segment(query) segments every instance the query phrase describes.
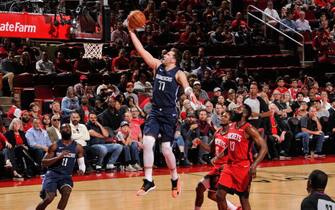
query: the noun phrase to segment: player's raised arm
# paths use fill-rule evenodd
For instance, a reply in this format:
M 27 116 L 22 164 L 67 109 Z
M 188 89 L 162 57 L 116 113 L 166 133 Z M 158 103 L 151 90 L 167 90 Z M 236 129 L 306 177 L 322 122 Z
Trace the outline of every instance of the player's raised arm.
M 147 65 L 151 68 L 153 69 L 154 73 L 157 68 L 161 63 L 161 61 L 155 58 L 146 50 L 144 48 L 134 31 L 134 30 L 128 27 L 129 32 L 130 36 L 131 39 L 135 48 L 139 54 L 144 60 Z
M 43 158 L 41 163 L 43 167 L 47 167 L 51 165 L 52 165 L 58 161 L 63 158 L 64 154 L 62 152 L 62 155 L 58 156 L 55 157 L 55 152 L 57 148 L 57 144 L 52 144 L 48 149 L 47 153 L 45 154 L 44 158 Z
M 247 128 L 246 131 L 259 148 L 259 152 L 256 158 L 250 168 L 250 172 L 253 178 L 254 177 L 256 176 L 256 168 L 259 163 L 263 160 L 268 151 L 268 149 L 267 145 L 265 141 L 261 136 L 257 130 L 252 126 L 251 126 Z

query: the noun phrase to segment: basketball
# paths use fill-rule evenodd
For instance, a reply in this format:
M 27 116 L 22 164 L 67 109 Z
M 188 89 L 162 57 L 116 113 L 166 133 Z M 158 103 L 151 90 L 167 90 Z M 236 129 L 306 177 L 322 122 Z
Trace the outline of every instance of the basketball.
M 144 26 L 146 22 L 146 18 L 144 14 L 144 13 L 139 10 L 135 10 L 131 12 L 128 17 L 128 24 L 130 28 L 135 29 L 140 28 Z

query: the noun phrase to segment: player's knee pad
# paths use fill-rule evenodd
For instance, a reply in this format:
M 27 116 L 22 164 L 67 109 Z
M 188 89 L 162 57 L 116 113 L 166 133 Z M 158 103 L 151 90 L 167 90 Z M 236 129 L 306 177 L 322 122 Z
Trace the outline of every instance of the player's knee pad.
M 155 141 L 155 138 L 154 137 L 145 135 L 143 138 L 143 150 L 146 151 L 152 151 Z
M 169 155 L 172 153 L 173 153 L 172 150 L 172 146 L 171 148 L 170 142 L 165 142 L 163 143 L 162 144 L 162 152 L 164 156 Z

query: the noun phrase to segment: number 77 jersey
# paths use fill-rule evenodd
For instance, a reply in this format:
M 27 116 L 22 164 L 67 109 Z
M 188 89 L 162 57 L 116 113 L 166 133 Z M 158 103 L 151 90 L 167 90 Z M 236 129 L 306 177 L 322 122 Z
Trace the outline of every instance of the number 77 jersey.
M 253 162 L 252 154 L 251 150 L 252 152 L 253 141 L 249 139 L 246 130 L 248 128 L 253 125 L 246 123 L 240 127 L 237 127 L 237 123 L 235 122 L 230 125 L 230 126 L 228 130 L 227 138 L 229 139 L 228 156 L 228 162 L 231 163 L 237 162 L 248 161 Z
M 172 108 L 176 107 L 177 96 L 179 88 L 179 85 L 176 79 L 176 75 L 179 70 L 180 70 L 178 66 L 170 70 L 166 71 L 164 67 L 165 66 L 161 65 L 157 68 L 154 82 L 153 93 L 153 97 L 152 99 L 153 105 L 159 108 Z

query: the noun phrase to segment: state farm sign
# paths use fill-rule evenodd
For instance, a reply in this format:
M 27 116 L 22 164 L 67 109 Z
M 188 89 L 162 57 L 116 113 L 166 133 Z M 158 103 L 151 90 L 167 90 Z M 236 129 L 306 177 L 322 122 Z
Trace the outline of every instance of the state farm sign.
M 12 24 L 8 22 L 4 23 L 1 23 L 0 26 L 0 31 L 3 32 L 10 32 L 27 33 L 25 32 L 32 33 L 36 33 L 36 25 L 24 25 L 19 22 L 17 22 L 14 24 Z
M 68 40 L 70 37 L 70 25 L 62 25 L 60 24 L 57 26 L 54 25 L 54 15 L 50 14 L 40 15 L 42 14 L 24 13 L 0 12 L 0 37 L 30 38 L 43 39 L 64 40 Z M 68 21 L 69 17 L 66 16 L 62 18 Z M 58 16 L 56 20 L 60 21 Z

